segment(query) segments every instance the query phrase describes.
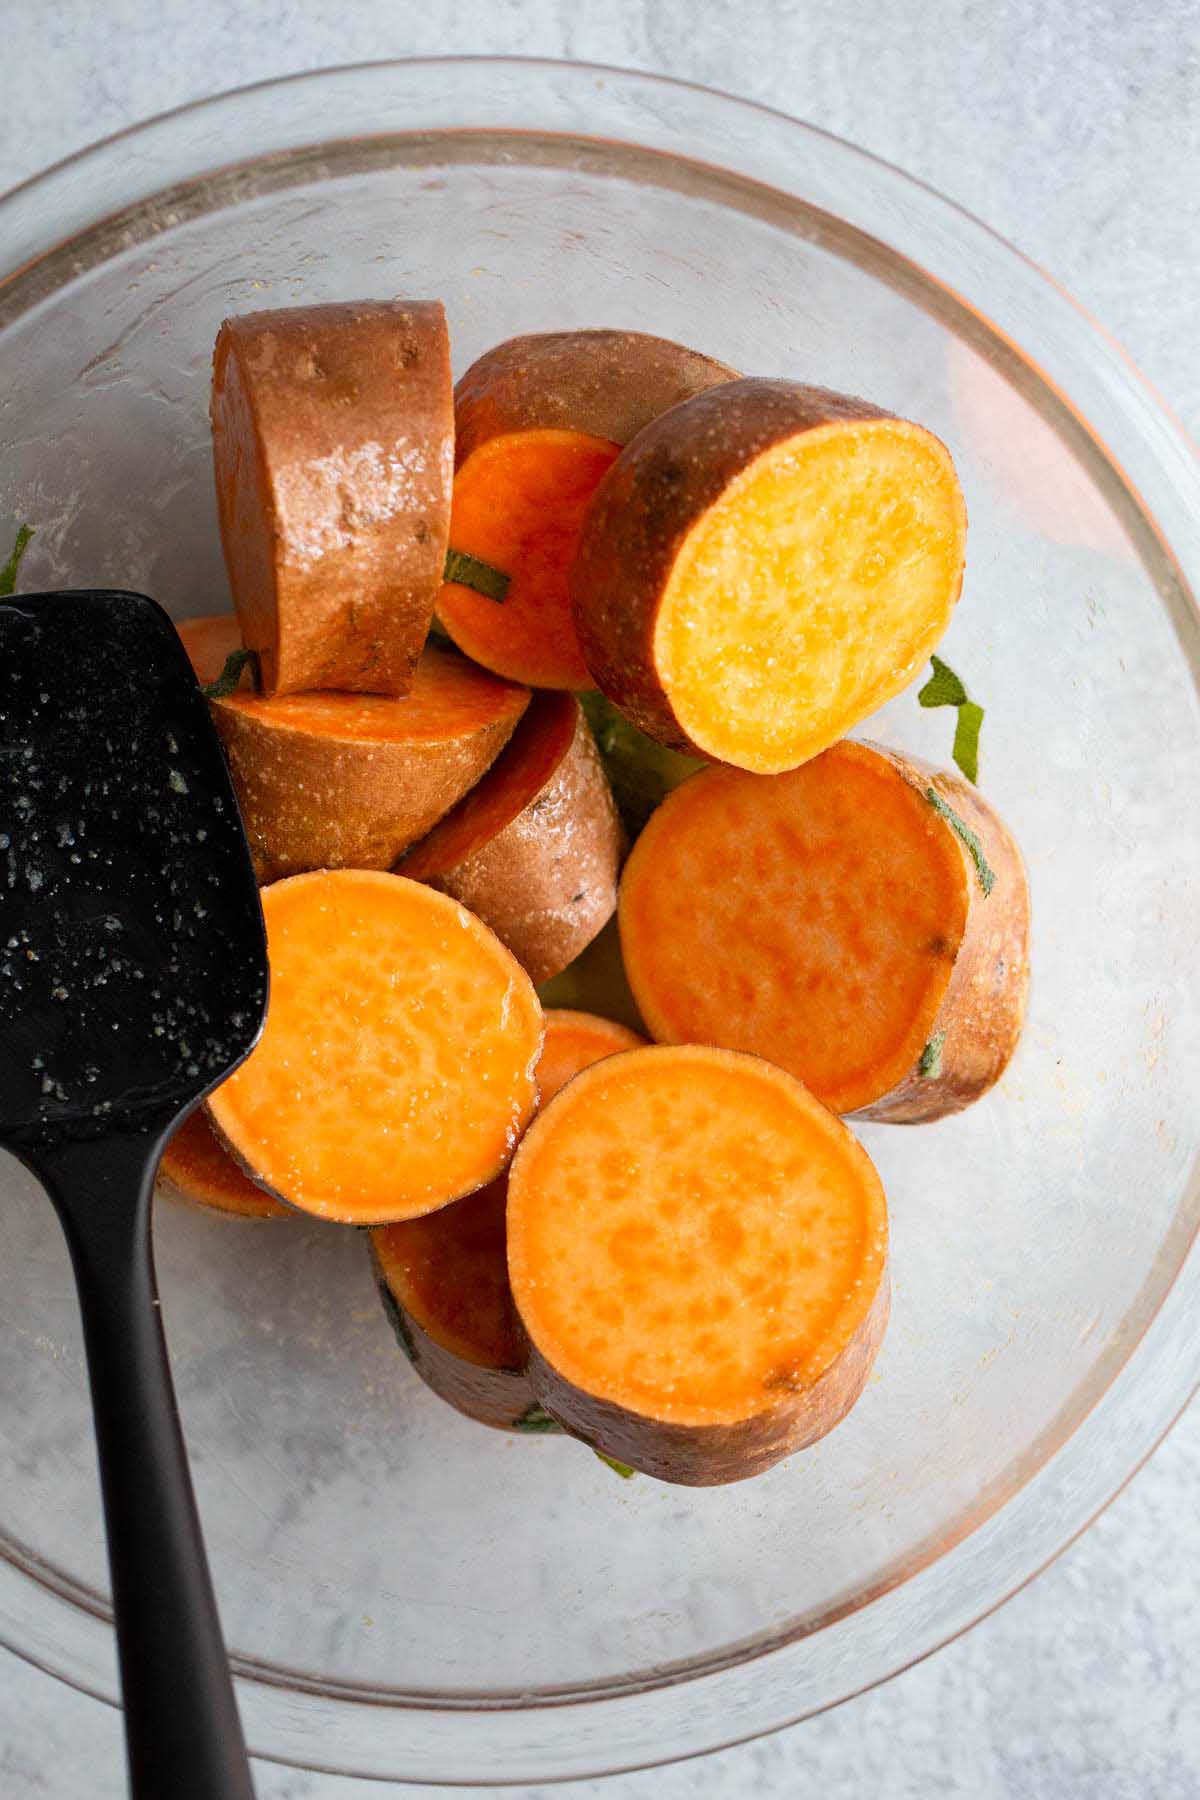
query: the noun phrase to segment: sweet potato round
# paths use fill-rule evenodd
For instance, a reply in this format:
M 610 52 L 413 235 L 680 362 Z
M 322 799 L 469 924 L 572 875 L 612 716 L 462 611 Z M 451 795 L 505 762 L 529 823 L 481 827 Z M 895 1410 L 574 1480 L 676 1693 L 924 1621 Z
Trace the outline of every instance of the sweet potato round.
M 487 667 L 532 685 L 580 690 L 593 685 L 572 624 L 567 580 L 587 505 L 618 450 L 659 413 L 711 385 L 733 379 L 734 370 L 677 344 L 638 332 L 597 330 L 523 336 L 499 345 L 473 364 L 455 388 L 456 467 L 451 526 L 452 546 L 503 572 L 509 583 L 502 604 L 459 583 L 447 583 L 438 602 L 439 619 L 460 647 Z
M 699 1486 L 746 1479 L 824 1435 L 845 1416 L 861 1392 L 888 1319 L 887 1218 L 882 1186 L 870 1160 L 842 1123 L 789 1075 L 756 1057 L 691 1046 L 625 1051 L 579 1074 L 539 1113 L 513 1160 L 509 1175 L 508 1248 L 511 1289 L 530 1344 L 529 1370 L 535 1394 L 549 1415 L 601 1452 L 663 1480 Z
M 529 692 L 472 665 L 456 653 L 429 645 L 423 655 L 411 693 L 405 699 L 331 692 L 263 697 L 250 690 L 248 676 L 231 696 L 211 700 L 212 713 L 229 761 L 260 883 L 319 868 L 388 868 L 478 781 L 506 745 L 529 702 Z M 235 619 L 225 616 L 185 621 L 178 629 L 200 681 L 215 680 L 229 653 L 241 646 Z
M 573 695 L 543 691 L 535 696 L 508 745 L 476 787 L 398 865 L 399 872 L 448 892 L 482 918 L 510 949 L 537 984 L 551 978 L 568 965 L 600 931 L 614 912 L 623 836 L 616 809 L 590 730 Z
M 724 768 L 701 773 L 666 798 L 638 841 L 623 874 L 618 913 L 629 983 L 652 1035 L 661 1041 L 710 1043 L 764 1056 L 798 1077 L 835 1111 L 902 1123 L 931 1119 L 967 1106 L 998 1079 L 1014 1051 L 1023 1019 L 1027 981 L 1028 894 L 1020 858 L 1003 824 L 966 782 L 881 747 L 845 741 L 789 774 L 766 778 Z
M 578 640 L 597 685 L 640 729 L 666 745 L 765 774 L 791 769 L 818 753 L 907 684 L 943 633 L 961 588 L 966 518 L 950 455 L 932 434 L 865 402 L 787 381 L 749 379 L 713 387 L 659 416 L 628 445 L 599 484 L 586 517 L 570 579 Z
M 410 690 L 439 589 L 447 546 L 453 459 L 453 409 L 447 325 L 440 302 L 394 301 L 307 306 L 245 315 L 224 321 L 215 348 L 211 414 L 219 521 L 231 587 L 245 643 L 259 655 L 263 692 L 270 695 L 329 688 L 402 696 Z
M 481 1188 L 503 1171 L 536 1105 L 536 1071 L 544 1021 L 534 988 L 512 956 L 483 924 L 450 898 L 392 873 L 340 870 L 296 876 L 262 891 L 272 989 L 265 1030 L 249 1057 L 208 1098 L 209 1113 L 222 1139 L 261 1186 L 304 1212 L 343 1223 L 372 1225 L 421 1216 Z

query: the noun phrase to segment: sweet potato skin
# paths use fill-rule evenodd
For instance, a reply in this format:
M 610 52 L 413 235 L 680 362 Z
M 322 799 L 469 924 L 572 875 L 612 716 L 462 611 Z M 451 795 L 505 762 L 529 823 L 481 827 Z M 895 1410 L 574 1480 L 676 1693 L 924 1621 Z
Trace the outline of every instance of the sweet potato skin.
M 569 1433 L 597 1450 L 661 1481 L 688 1486 L 717 1486 L 749 1479 L 822 1438 L 846 1417 L 860 1396 L 886 1331 L 890 1310 L 890 1277 L 885 1268 L 871 1306 L 855 1334 L 813 1385 L 796 1391 L 770 1409 L 732 1424 L 688 1425 L 647 1418 L 577 1388 L 550 1365 L 530 1341 L 528 1374 L 537 1403 Z
M 602 479 L 593 498 L 571 574 L 573 616 L 583 654 L 599 689 L 644 733 L 671 748 L 705 756 L 679 723 L 655 667 L 654 640 L 660 606 L 680 549 L 691 528 L 743 468 L 782 441 L 825 425 L 890 418 L 890 414 L 866 401 L 786 380 L 748 378 L 700 393 L 652 421 L 625 450 Z
M 456 463 L 458 467 L 484 442 L 497 434 L 539 429 L 573 430 L 623 446 L 658 414 L 709 387 L 735 379 L 737 372 L 716 360 L 665 339 L 635 331 L 594 329 L 522 335 L 504 342 L 481 356 L 461 377 L 455 389 Z
M 234 777 L 259 884 L 322 867 L 389 868 L 410 844 L 423 835 L 479 780 L 507 743 L 529 703 L 529 691 L 465 664 L 456 652 L 430 645 L 424 655 L 432 686 L 465 677 L 471 700 L 487 699 L 490 715 L 440 742 L 388 735 L 381 718 L 372 737 L 370 714 L 375 708 L 390 716 L 389 702 L 375 697 L 348 703 L 361 709 L 362 729 L 355 738 L 320 733 L 288 719 L 294 703 L 285 696 L 265 704 L 250 688 L 249 670 L 243 670 L 237 692 L 222 698 L 210 697 L 210 709 Z M 183 621 L 177 628 L 199 682 L 212 684 L 241 643 L 234 618 L 222 614 Z
M 453 417 L 448 335 L 441 302 L 399 301 L 350 303 L 266 311 L 225 320 L 216 341 L 211 412 L 219 520 L 227 565 L 245 644 L 259 654 L 263 690 L 267 695 L 327 688 L 401 695 L 408 692 L 438 595 L 448 540 L 453 457 Z
M 551 778 L 508 825 L 452 868 L 419 877 L 473 910 L 514 954 L 536 985 L 561 972 L 597 936 L 616 910 L 618 873 L 625 837 L 589 726 L 575 697 L 559 693 L 536 696 L 533 708 L 569 708 L 575 720 L 568 747 Z
M 454 739 L 434 743 L 339 739 L 285 726 L 234 696 L 209 703 L 232 772 L 260 885 L 319 868 L 390 869 L 409 846 L 425 835 L 485 773 L 506 745 L 528 703 L 528 690 L 512 687 L 512 703 L 489 722 Z M 431 648 L 426 655 L 441 658 L 455 657 L 457 653 Z
M 391 869 L 407 847 L 426 833 L 487 770 L 511 734 L 517 720 L 503 719 L 469 739 L 446 745 L 414 745 L 337 743 L 298 732 L 282 733 L 239 709 L 214 701 L 212 710 L 237 789 L 259 884 L 320 868 Z
M 907 783 L 924 796 L 934 791 L 978 838 L 995 879 L 991 892 L 984 895 L 968 848 L 955 836 L 967 865 L 970 899 L 967 922 L 947 989 L 931 1030 L 930 1043 L 940 1040 L 937 1071 L 922 1075 L 919 1064 L 891 1091 L 850 1116 L 881 1122 L 913 1124 L 935 1120 L 968 1107 L 999 1080 L 1015 1052 L 1024 1022 L 1028 990 L 1030 906 L 1028 885 L 1021 855 L 1006 826 L 967 779 L 874 743 L 869 747 L 887 759 Z
M 520 1419 L 536 1403 L 526 1369 L 487 1367 L 471 1363 L 440 1345 L 398 1301 L 386 1278 L 377 1249 L 371 1241 L 371 1260 L 377 1288 L 397 1342 L 427 1387 L 463 1415 L 492 1428 L 511 1431 L 518 1428 Z

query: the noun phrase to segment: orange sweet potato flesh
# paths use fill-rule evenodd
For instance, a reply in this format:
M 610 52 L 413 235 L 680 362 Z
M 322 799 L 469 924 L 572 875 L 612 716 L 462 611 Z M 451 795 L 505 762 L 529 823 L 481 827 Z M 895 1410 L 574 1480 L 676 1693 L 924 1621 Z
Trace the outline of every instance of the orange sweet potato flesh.
M 886 1204 L 874 1166 L 844 1125 L 791 1076 L 758 1058 L 690 1045 L 632 1050 L 579 1073 L 540 1113 L 516 1153 L 509 1176 L 508 1255 L 513 1296 L 531 1347 L 529 1367 L 535 1395 L 548 1414 L 600 1451 L 660 1479 L 702 1486 L 746 1478 L 823 1435 L 844 1416 L 861 1391 L 885 1327 L 888 1301 Z
M 513 952 L 537 984 L 551 978 L 577 957 L 614 914 L 624 837 L 610 789 L 586 720 L 574 696 L 550 691 L 537 693 L 505 750 L 475 788 L 399 865 L 400 872 L 451 893 L 484 920 Z
M 189 1200 L 226 1213 L 255 1218 L 276 1218 L 292 1216 L 287 1208 L 252 1181 L 220 1142 L 203 1108 L 198 1108 L 177 1128 L 164 1149 L 159 1168 L 159 1179 Z
M 422 656 L 411 693 L 403 699 L 325 691 L 268 698 L 253 691 L 247 671 L 235 693 L 210 702 L 241 805 L 259 880 L 263 883 L 319 868 L 357 867 L 387 869 L 480 779 L 507 743 L 529 702 L 529 691 L 479 669 L 455 653 L 429 645 Z M 237 621 L 227 615 L 185 621 L 178 630 L 201 682 L 215 681 L 231 651 L 240 648 Z
M 525 1370 L 525 1348 L 509 1289 L 506 1249 L 507 1177 L 501 1176 L 478 1192 L 424 1217 L 372 1230 L 371 1239 L 376 1276 L 396 1334 L 418 1373 L 435 1392 L 469 1416 L 496 1427 L 517 1428 L 535 1402 Z M 579 1071 L 606 1056 L 644 1044 L 638 1034 L 591 1014 L 549 1011 L 545 1021 L 545 1039 L 537 1072 L 540 1103 L 546 1103 Z
M 608 1056 L 645 1045 L 646 1040 L 640 1033 L 606 1017 L 572 1009 L 547 1009 L 545 1015 L 545 1038 L 537 1072 L 540 1107 L 544 1107 L 580 1072 Z
M 967 520 L 949 451 L 930 432 L 864 402 L 788 381 L 746 379 L 715 387 L 661 415 L 628 445 L 599 485 L 586 517 L 570 579 L 574 620 L 585 660 L 601 690 L 642 730 L 664 744 L 762 774 L 790 770 L 829 746 L 909 682 L 945 631 L 962 583 Z
M 530 685 L 578 690 L 593 687 L 572 623 L 567 579 L 586 509 L 598 483 L 624 445 L 659 413 L 707 387 L 735 377 L 726 365 L 668 340 L 637 332 L 596 330 L 527 335 L 509 340 L 477 359 L 455 388 L 456 460 L 450 543 L 509 575 L 510 584 L 502 605 L 460 584 L 447 584 L 437 605 L 441 623 L 463 650 L 489 668 Z
M 224 1142 L 262 1186 L 305 1212 L 346 1223 L 373 1224 L 420 1216 L 483 1186 L 504 1169 L 536 1103 L 535 1067 L 542 1040 L 542 1011 L 529 978 L 491 932 L 453 899 L 396 875 L 343 869 L 296 876 L 262 891 L 272 984 L 264 1036 L 244 1064 L 209 1097 L 209 1112 Z
M 1023 1017 L 1027 979 L 1028 895 L 1019 856 L 1002 824 L 966 783 L 877 746 L 846 741 L 789 774 L 765 777 L 728 769 L 706 770 L 668 796 L 637 843 L 623 875 L 618 919 L 628 979 L 649 1031 L 659 1041 L 708 1043 L 759 1054 L 789 1070 L 834 1111 L 909 1122 L 940 1116 L 970 1103 L 997 1080 L 1015 1048 Z M 931 793 L 976 834 L 993 885 L 987 893 L 970 849 Z
M 211 409 L 218 515 L 231 588 L 245 643 L 259 655 L 263 692 L 272 695 L 327 688 L 402 696 L 409 691 L 431 620 L 447 550 L 453 461 L 453 409 L 448 337 L 443 308 L 439 302 L 391 301 L 308 306 L 249 314 L 224 321 L 216 342 Z
M 587 507 L 600 480 L 618 454 L 618 446 L 574 431 L 529 431 L 494 437 L 480 447 L 455 476 L 450 537 L 454 547 L 507 574 L 509 585 L 501 603 L 460 583 L 447 582 L 436 605 L 440 622 L 461 649 L 483 665 L 512 679 L 547 688 L 584 689 L 594 685 L 581 655 L 572 620 L 567 582 Z

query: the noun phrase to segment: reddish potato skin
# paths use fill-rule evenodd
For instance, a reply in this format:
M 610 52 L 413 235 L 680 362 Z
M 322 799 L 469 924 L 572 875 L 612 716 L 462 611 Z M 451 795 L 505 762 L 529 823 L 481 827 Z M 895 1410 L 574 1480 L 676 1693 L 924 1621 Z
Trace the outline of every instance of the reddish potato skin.
M 784 380 L 749 378 L 705 390 L 655 418 L 629 444 L 601 480 L 591 501 L 571 575 L 573 618 L 584 658 L 599 688 L 639 729 L 666 746 L 695 754 L 708 754 L 688 737 L 677 718 L 654 665 L 654 638 L 662 599 L 683 542 L 696 522 L 747 465 L 782 441 L 826 424 L 883 419 L 891 415 L 865 401 Z
M 398 695 L 407 694 L 439 593 L 448 540 L 453 458 L 453 402 L 446 321 L 440 301 L 360 302 L 265 311 L 225 320 L 215 347 L 211 415 L 219 524 L 232 591 L 245 645 L 257 652 L 266 695 L 330 688 Z
M 482 776 L 507 744 L 529 703 L 529 690 L 483 673 L 454 653 L 430 644 L 425 653 L 426 665 L 461 671 L 472 685 L 483 683 L 495 689 L 494 716 L 434 742 L 370 736 L 336 737 L 290 723 L 286 698 L 275 708 L 259 708 L 246 668 L 233 694 L 209 698 L 210 709 L 233 775 L 260 884 L 321 867 L 389 868 L 415 839 L 424 836 Z M 199 682 L 215 683 L 229 655 L 241 648 L 236 622 L 225 614 L 184 621 L 177 628 Z M 374 700 L 360 703 L 370 709 L 382 703 Z
M 455 389 L 456 465 L 461 466 L 475 449 L 495 435 L 539 429 L 571 430 L 624 445 L 658 414 L 706 388 L 735 379 L 737 372 L 720 362 L 668 340 L 635 331 L 596 329 L 525 335 L 510 339 L 484 354 L 461 377 Z
M 416 873 L 416 877 L 453 896 L 484 921 L 513 953 L 537 986 L 562 971 L 598 934 L 615 912 L 624 836 L 609 785 L 582 709 L 571 694 L 546 692 L 536 695 L 531 708 L 555 716 L 547 727 L 558 730 L 561 714 L 566 714 L 565 750 L 552 773 L 507 825 L 449 869 Z M 503 757 L 494 770 L 498 779 L 503 773 Z M 414 872 L 402 861 L 398 873 Z
M 868 746 L 889 761 L 901 777 L 924 797 L 933 790 L 976 835 L 995 878 L 990 894 L 984 894 L 969 850 L 954 833 L 966 865 L 970 896 L 966 927 L 956 955 L 952 976 L 930 1033 L 930 1042 L 942 1038 L 937 1072 L 922 1076 L 919 1063 L 890 1092 L 848 1116 L 881 1122 L 918 1124 L 958 1112 L 973 1103 L 999 1080 L 1015 1052 L 1024 1022 L 1028 992 L 1030 907 L 1028 884 L 1020 852 L 1003 822 L 968 780 L 874 743 Z
M 514 687 L 514 706 L 485 727 L 443 743 L 368 742 L 332 739 L 296 730 L 283 730 L 228 701 L 211 700 L 211 711 L 229 763 L 260 885 L 321 868 L 391 869 L 408 847 L 427 833 L 485 773 L 510 739 L 526 703 L 527 691 Z
M 884 1269 L 873 1304 L 853 1337 L 814 1384 L 794 1392 L 781 1388 L 778 1403 L 746 1419 L 729 1424 L 692 1426 L 650 1418 L 584 1392 L 562 1377 L 530 1342 L 528 1372 L 534 1394 L 541 1407 L 567 1431 L 602 1453 L 660 1481 L 689 1486 L 715 1486 L 750 1479 L 790 1455 L 817 1442 L 846 1417 L 862 1393 L 886 1330 L 890 1309 L 890 1277 Z

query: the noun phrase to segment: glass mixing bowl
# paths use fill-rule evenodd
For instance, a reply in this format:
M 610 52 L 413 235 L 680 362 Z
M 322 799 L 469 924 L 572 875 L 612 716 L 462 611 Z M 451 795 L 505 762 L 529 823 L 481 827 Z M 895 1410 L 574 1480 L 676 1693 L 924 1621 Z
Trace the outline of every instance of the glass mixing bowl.
M 149 591 L 182 616 L 225 604 L 205 418 L 211 345 L 224 314 L 303 300 L 402 295 L 445 299 L 459 368 L 509 333 L 570 325 L 628 325 L 686 340 L 744 369 L 861 392 L 933 427 L 954 449 L 972 516 L 967 588 L 944 650 L 986 708 L 981 781 L 1025 847 L 1034 897 L 1034 984 L 1025 1041 L 1003 1084 L 970 1112 L 925 1129 L 863 1128 L 892 1198 L 894 1322 L 869 1389 L 848 1422 L 818 1447 L 748 1484 L 704 1492 L 620 1479 L 572 1442 L 495 1435 L 456 1416 L 420 1385 L 391 1342 L 357 1232 L 302 1221 L 255 1224 L 160 1203 L 155 1230 L 167 1332 L 249 1741 L 259 1754 L 331 1771 L 443 1781 L 543 1780 L 675 1758 L 774 1728 L 863 1690 L 944 1642 L 1010 1594 L 1080 1530 L 1146 1456 L 1200 1379 L 1198 1215 L 1200 727 L 1197 704 L 1200 479 L 1184 437 L 1120 353 L 1064 294 L 983 227 L 924 188 L 846 144 L 753 105 L 642 75 L 564 65 L 472 60 L 365 66 L 302 77 L 210 101 L 122 136 L 48 173 L 0 203 L 0 493 L 4 518 L 35 523 L 27 586 L 118 584 Z M 0 1171 L 0 1640 L 63 1679 L 111 1700 L 117 1689 L 92 1444 L 68 1260 L 50 1206 L 14 1163 Z M 945 762 L 953 715 L 920 710 L 911 691 L 870 722 L 869 733 Z

